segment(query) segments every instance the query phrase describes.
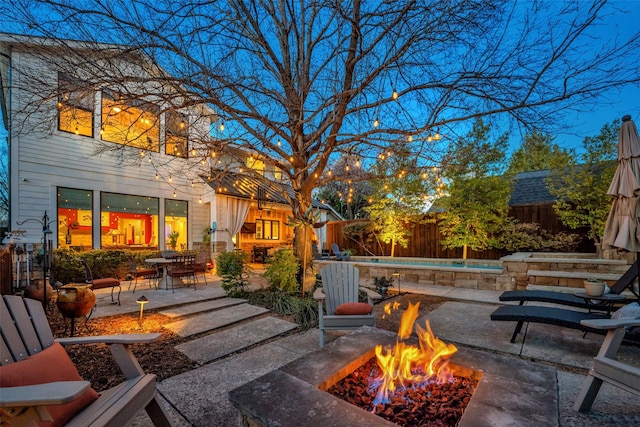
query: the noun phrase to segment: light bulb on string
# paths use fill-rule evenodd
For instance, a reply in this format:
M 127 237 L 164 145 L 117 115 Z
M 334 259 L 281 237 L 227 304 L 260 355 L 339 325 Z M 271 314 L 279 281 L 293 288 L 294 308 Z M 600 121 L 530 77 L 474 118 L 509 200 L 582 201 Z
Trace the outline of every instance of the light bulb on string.
M 410 134 L 409 133 L 407 140 L 408 138 L 408 142 L 412 142 L 413 140 L 413 136 Z
M 174 190 L 173 195 L 174 198 L 177 197 L 176 190 L 175 192 Z
M 200 197 L 198 201 L 200 203 L 202 203 L 202 197 Z
M 159 178 L 159 177 L 158 173 L 156 173 L 155 178 L 157 181 Z
M 219 127 L 220 131 L 224 131 L 225 129 L 224 121 L 222 121 Z
M 355 166 L 359 168 L 361 166 L 359 158 L 358 160 L 356 160 Z
M 376 117 L 373 123 L 374 128 L 377 128 L 379 125 L 379 119 Z
M 168 180 L 168 182 L 172 182 L 172 177 L 173 176 L 169 175 Z
M 277 142 L 277 146 L 280 147 L 281 147 L 282 144 L 280 139 L 278 139 Z
M 393 89 L 392 98 L 395 100 L 397 100 L 399 96 L 398 93 L 394 87 Z

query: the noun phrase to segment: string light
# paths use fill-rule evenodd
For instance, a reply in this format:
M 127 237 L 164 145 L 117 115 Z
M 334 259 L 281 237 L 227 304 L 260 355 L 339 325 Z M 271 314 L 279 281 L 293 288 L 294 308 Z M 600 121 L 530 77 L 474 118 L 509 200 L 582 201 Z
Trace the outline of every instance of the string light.
M 76 136 L 77 135 L 79 134 L 79 130 L 78 125 L 76 125 L 75 132 Z
M 191 153 L 192 156 L 196 156 L 197 153 L 195 148 L 192 148 Z
M 159 177 L 158 173 L 156 173 L 155 178 L 157 181 L 159 178 Z
M 222 121 L 219 127 L 220 131 L 224 131 L 225 129 L 224 121 Z
M 173 195 L 174 198 L 177 197 L 176 190 L 175 192 L 174 190 Z
M 279 138 L 277 141 L 277 146 L 280 147 L 281 147 L 282 144 Z
M 169 175 L 168 180 L 170 182 L 172 182 L 172 177 L 173 176 Z
M 359 158 L 358 160 L 356 160 L 355 166 L 359 168 L 361 166 Z
M 379 120 L 376 116 L 376 120 L 375 118 L 373 125 L 375 129 L 376 128 L 379 126 Z
M 202 203 L 202 197 L 200 197 L 198 202 L 201 203 Z
M 412 142 L 413 141 L 413 137 L 410 133 L 410 135 L 408 135 L 408 142 Z
M 392 98 L 395 100 L 397 100 L 399 96 L 398 93 L 394 87 L 393 89 Z

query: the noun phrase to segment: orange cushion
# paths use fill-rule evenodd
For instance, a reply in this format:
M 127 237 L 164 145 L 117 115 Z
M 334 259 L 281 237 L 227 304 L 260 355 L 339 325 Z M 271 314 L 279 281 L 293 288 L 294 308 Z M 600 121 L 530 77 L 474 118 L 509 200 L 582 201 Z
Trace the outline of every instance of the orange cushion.
M 353 303 L 345 303 L 341 304 L 335 309 L 334 314 L 339 315 L 363 315 L 372 313 L 373 307 L 367 303 L 359 302 L 355 302 Z
M 22 361 L 0 367 L 0 382 L 2 387 L 8 387 L 33 385 L 59 381 L 83 381 L 76 368 L 61 344 L 55 342 L 52 346 Z M 40 426 L 55 427 L 64 425 L 74 415 L 99 397 L 98 393 L 91 388 L 83 394 L 69 403 L 61 405 L 51 405 L 46 407 L 54 421 L 38 423 Z

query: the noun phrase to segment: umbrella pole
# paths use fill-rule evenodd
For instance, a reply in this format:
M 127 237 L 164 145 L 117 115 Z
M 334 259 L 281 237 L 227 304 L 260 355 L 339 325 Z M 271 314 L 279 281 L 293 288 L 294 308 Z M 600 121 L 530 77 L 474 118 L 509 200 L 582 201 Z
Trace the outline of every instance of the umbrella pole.
M 640 288 L 640 257 L 640 252 L 638 252 L 636 256 L 636 267 L 638 283 L 638 287 Z M 636 283 L 632 282 L 630 287 L 629 287 L 631 291 L 638 299 L 640 302 L 640 289 L 638 291 L 634 288 L 635 284 Z

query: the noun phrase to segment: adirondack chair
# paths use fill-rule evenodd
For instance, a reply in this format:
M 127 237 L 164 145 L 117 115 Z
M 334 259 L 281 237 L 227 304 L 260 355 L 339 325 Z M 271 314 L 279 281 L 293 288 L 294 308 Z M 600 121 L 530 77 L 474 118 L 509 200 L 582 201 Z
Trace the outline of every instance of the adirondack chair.
M 584 326 L 595 329 L 608 330 L 607 334 L 597 356 L 593 358 L 593 364 L 591 368 L 573 407 L 575 411 L 585 412 L 590 410 L 593 403 L 603 382 L 607 382 L 627 391 L 640 396 L 640 366 L 633 366 L 615 358 L 617 352 L 629 327 L 640 327 L 640 319 L 628 318 L 620 319 L 585 320 L 581 322 Z
M 375 326 L 375 316 L 373 312 L 373 301 L 382 298 L 380 294 L 367 288 L 359 287 L 359 269 L 352 264 L 335 262 L 327 265 L 321 269 L 322 287 L 315 290 L 313 296 L 318 302 L 320 338 L 318 343 L 323 347 L 325 330 L 337 330 L 354 329 L 364 326 Z M 360 289 L 367 294 L 367 303 L 358 302 L 359 293 Z M 326 310 L 323 309 L 323 304 Z
M 22 298 L 18 296 L 3 296 L 0 300 L 0 376 L 2 380 L 0 387 L 0 423 L 18 426 L 38 425 L 38 422 L 53 421 L 52 426 L 123 426 L 129 424 L 143 408 L 156 426 L 172 426 L 168 416 L 158 402 L 155 375 L 145 374 L 129 348 L 130 344 L 152 342 L 162 335 L 158 333 L 107 336 L 96 336 L 54 339 L 41 303 L 35 300 Z M 66 345 L 104 343 L 109 345 L 111 352 L 126 379 L 122 383 L 98 395 L 90 386 L 89 382 L 83 381 L 69 357 L 62 346 Z

